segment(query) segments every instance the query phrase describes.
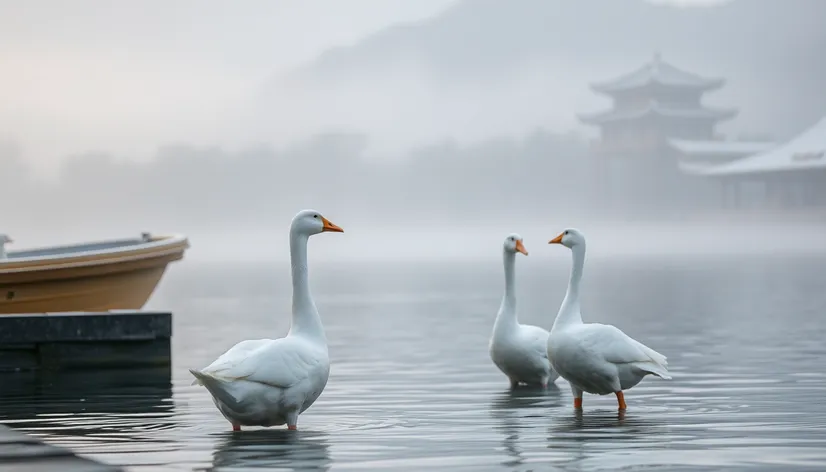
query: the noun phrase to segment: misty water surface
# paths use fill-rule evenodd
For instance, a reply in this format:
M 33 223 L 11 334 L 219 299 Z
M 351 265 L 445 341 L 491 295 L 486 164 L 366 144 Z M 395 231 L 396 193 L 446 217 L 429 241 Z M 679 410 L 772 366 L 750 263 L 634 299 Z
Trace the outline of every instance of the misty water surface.
M 509 393 L 507 381 L 488 359 L 487 343 L 502 292 L 501 262 L 320 264 L 311 262 L 311 281 L 327 330 L 333 367 L 327 390 L 300 419 L 296 435 L 281 429 L 251 429 L 233 434 L 203 388 L 192 386 L 188 367 L 202 367 L 240 339 L 286 333 L 288 322 L 287 264 L 212 264 L 185 262 L 172 268 L 150 305 L 175 310 L 173 370 L 46 376 L 23 374 L 2 376 L 1 421 L 104 462 L 127 465 L 132 470 L 225 470 L 256 467 L 283 470 L 638 470 L 821 470 L 826 462 L 826 374 L 823 369 L 826 302 L 824 256 L 764 256 L 739 257 L 653 257 L 643 261 L 628 257 L 590 258 L 585 269 L 584 306 L 586 320 L 613 323 L 668 356 L 674 380 L 649 378 L 627 393 L 628 413 L 619 418 L 614 397 L 585 396 L 585 414 L 574 414 L 569 386 L 561 379 L 547 392 L 525 389 Z M 517 260 L 521 321 L 550 327 L 563 293 L 569 264 L 530 247 L 531 256 Z

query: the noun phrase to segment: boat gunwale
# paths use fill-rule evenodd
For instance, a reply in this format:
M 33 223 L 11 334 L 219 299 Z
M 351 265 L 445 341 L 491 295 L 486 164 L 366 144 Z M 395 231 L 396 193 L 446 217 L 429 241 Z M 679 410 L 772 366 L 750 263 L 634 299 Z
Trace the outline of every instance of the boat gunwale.
M 143 260 L 164 258 L 171 255 L 180 254 L 182 255 L 185 249 L 184 247 L 175 247 L 165 251 L 151 252 L 131 255 L 123 257 L 97 258 L 78 261 L 71 261 L 55 264 L 45 264 L 8 268 L 0 268 L 0 275 L 15 274 L 35 272 L 51 271 L 107 265 L 114 265 Z M 181 256 L 171 260 L 182 259 Z
M 39 270 L 47 270 L 103 264 L 110 264 L 148 258 L 162 257 L 186 250 L 189 246 L 187 237 L 181 234 L 174 234 L 166 236 L 154 236 L 148 241 L 139 241 L 135 244 L 74 252 L 68 251 L 72 248 L 98 244 L 108 244 L 136 240 L 108 240 L 62 246 L 54 246 L 26 249 L 28 251 L 67 249 L 67 252 L 37 256 L 21 257 L 12 257 L 0 260 L 0 274 L 6 274 Z M 8 251 L 10 256 L 17 251 Z M 140 254 L 129 254 L 138 252 Z

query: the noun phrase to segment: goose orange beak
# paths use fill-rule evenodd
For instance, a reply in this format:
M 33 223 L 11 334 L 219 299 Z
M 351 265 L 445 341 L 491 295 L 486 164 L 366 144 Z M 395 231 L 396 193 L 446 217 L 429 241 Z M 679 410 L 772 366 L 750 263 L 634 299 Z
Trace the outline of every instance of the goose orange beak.
M 521 253 L 527 256 L 529 254 L 528 253 L 523 244 L 522 241 L 517 240 L 515 246 L 516 251 Z
M 321 218 L 323 223 L 323 227 L 322 232 L 335 232 L 344 233 L 343 229 L 328 220 L 322 216 Z
M 558 236 L 553 239 L 549 241 L 549 244 L 561 244 L 562 242 L 563 237 L 564 233 L 560 233 Z

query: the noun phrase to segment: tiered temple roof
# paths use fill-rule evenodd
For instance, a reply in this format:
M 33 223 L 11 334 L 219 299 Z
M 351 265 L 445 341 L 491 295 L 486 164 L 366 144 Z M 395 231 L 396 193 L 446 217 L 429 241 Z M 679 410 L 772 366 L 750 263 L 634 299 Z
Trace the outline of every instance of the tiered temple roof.
M 636 70 L 612 80 L 590 85 L 593 90 L 608 95 L 614 99 L 614 107 L 609 110 L 596 113 L 580 114 L 579 119 L 585 124 L 607 127 L 624 122 L 638 124 L 641 120 L 653 118 L 656 122 L 681 123 L 695 123 L 694 131 L 686 133 L 701 139 L 706 135 L 711 138 L 713 125 L 719 121 L 733 118 L 739 112 L 735 109 L 706 107 L 701 102 L 702 93 L 721 87 L 725 83 L 724 79 L 703 77 L 683 70 L 664 61 L 658 53 L 651 60 Z M 670 129 L 681 129 L 679 124 Z M 667 135 L 673 131 L 662 131 Z
M 643 88 L 655 85 L 687 89 L 694 89 L 698 91 L 708 91 L 722 87 L 726 81 L 721 78 L 706 78 L 690 72 L 685 71 L 663 61 L 659 53 L 656 53 L 651 61 L 634 71 L 611 80 L 592 84 L 591 87 L 594 91 L 611 95 L 631 90 Z
M 622 109 L 614 109 L 602 112 L 578 115 L 581 121 L 588 124 L 599 125 L 607 122 L 639 119 L 648 116 L 654 116 L 668 118 L 677 118 L 711 120 L 723 120 L 732 118 L 737 115 L 738 111 L 734 109 L 711 108 L 702 106 L 692 107 L 661 103 L 651 99 L 647 106 L 643 108 L 626 110 Z

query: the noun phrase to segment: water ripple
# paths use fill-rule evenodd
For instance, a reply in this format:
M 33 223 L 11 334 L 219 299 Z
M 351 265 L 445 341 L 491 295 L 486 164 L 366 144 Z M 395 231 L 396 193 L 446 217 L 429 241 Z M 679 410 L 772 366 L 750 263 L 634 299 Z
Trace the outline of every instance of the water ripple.
M 723 267 L 700 261 L 681 273 L 674 265 L 630 267 L 631 262 L 590 266 L 585 306 L 594 321 L 614 323 L 668 355 L 674 380 L 648 379 L 627 393 L 628 413 L 619 414 L 613 396 L 585 396 L 585 413 L 574 412 L 570 390 L 563 379 L 547 390 L 523 388 L 512 391 L 487 357 L 487 342 L 498 303 L 500 268 L 435 268 L 416 277 L 369 277 L 373 284 L 353 284 L 354 276 L 339 271 L 336 278 L 318 280 L 319 308 L 325 320 L 334 365 L 325 394 L 299 419 L 300 432 L 256 428 L 234 433 L 216 410 L 204 388 L 193 386 L 187 368 L 204 365 L 236 341 L 271 329 L 275 337 L 286 330 L 287 317 L 267 314 L 287 311 L 289 299 L 251 291 L 242 278 L 200 271 L 181 273 L 164 281 L 163 303 L 176 311 L 173 369 L 2 375 L 1 421 L 89 456 L 137 471 L 178 470 L 425 470 L 661 470 L 687 471 L 736 470 L 823 470 L 826 463 L 826 376 L 819 361 L 826 356 L 825 293 L 795 281 L 825 277 L 823 260 L 789 264 L 741 261 Z M 551 278 L 547 273 L 520 275 L 522 321 L 548 326 L 553 315 L 547 299 L 559 300 L 564 286 L 564 269 Z M 223 292 L 246 294 L 241 298 L 203 293 L 204 276 L 227 280 Z M 226 323 L 228 309 L 245 312 Z M 472 276 L 479 286 L 474 290 L 467 280 Z

